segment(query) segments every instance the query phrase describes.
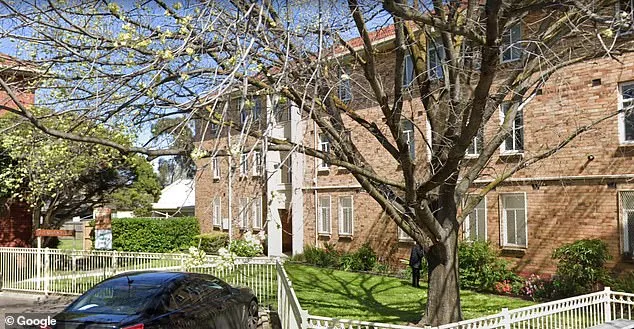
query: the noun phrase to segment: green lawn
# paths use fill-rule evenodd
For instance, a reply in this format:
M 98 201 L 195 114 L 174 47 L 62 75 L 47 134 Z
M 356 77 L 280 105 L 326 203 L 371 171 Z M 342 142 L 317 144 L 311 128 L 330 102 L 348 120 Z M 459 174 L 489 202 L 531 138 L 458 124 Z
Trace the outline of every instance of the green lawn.
M 285 267 L 302 307 L 308 310 L 311 315 L 379 322 L 402 324 L 420 321 L 420 313 L 424 308 L 424 302 L 426 295 L 426 288 L 418 289 L 411 287 L 409 280 L 380 276 L 368 275 L 287 263 Z M 495 295 L 477 293 L 470 291 L 461 291 L 463 314 L 466 319 L 474 318 L 500 312 L 503 307 L 511 309 L 535 304 L 525 300 Z

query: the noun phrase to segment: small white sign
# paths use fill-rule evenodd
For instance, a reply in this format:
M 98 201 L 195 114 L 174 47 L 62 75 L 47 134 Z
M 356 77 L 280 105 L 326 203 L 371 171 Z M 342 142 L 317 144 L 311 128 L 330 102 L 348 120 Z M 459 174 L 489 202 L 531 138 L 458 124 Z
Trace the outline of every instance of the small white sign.
M 112 248 L 112 230 L 110 229 L 106 229 L 102 230 L 95 230 L 95 249 L 102 249 L 111 250 Z
M 78 216 L 76 216 L 72 218 L 72 221 L 73 223 L 77 223 L 81 222 L 81 218 Z

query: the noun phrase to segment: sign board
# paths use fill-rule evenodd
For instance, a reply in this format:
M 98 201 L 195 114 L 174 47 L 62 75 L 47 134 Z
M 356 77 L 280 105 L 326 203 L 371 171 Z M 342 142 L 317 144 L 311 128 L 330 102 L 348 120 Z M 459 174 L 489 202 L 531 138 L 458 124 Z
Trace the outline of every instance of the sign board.
M 49 237 L 70 236 L 74 236 L 76 231 L 72 230 L 65 230 L 45 229 L 37 229 L 35 232 L 35 236 L 38 237 L 42 237 L 46 236 Z
M 95 249 L 102 249 L 111 250 L 112 248 L 112 230 L 110 229 L 96 229 L 95 232 Z

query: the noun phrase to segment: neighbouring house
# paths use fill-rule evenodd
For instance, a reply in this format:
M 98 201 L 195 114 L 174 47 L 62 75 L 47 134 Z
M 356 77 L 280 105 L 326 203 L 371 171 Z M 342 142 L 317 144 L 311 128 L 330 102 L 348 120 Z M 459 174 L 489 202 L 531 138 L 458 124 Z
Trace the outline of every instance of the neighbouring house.
M 519 273 L 553 273 L 555 264 L 551 257 L 553 250 L 563 244 L 586 238 L 598 238 L 607 242 L 613 258 L 610 265 L 618 269 L 630 267 L 634 262 L 634 114 L 627 112 L 605 120 L 553 156 L 521 171 L 488 194 L 463 224 L 463 239 L 489 241 L 514 263 Z M 225 230 L 236 238 L 245 230 L 265 230 L 268 236 L 268 254 L 273 255 L 302 253 L 304 245 L 335 244 L 339 249 L 352 250 L 369 241 L 382 258 L 395 261 L 408 255 L 412 242 L 381 209 L 346 170 L 297 152 L 257 151 L 253 146 L 263 142 L 247 138 L 242 150 L 228 152 L 233 156 L 211 156 L 197 161 L 198 171 L 196 178 L 196 214 L 204 230 Z M 489 181 L 487 177 L 522 158 L 532 156 L 567 137 L 583 122 L 595 121 L 634 102 L 634 54 L 624 54 L 614 58 L 603 58 L 575 64 L 561 70 L 546 83 L 538 94 L 516 118 L 511 135 L 501 146 L 485 171 L 473 185 L 474 192 Z M 252 120 L 250 124 L 270 127 L 270 136 L 308 145 L 323 151 L 330 150 L 330 142 L 321 135 L 314 123 L 290 104 L 284 104 L 275 96 L 254 96 L 246 106 L 241 96 L 229 93 L 226 97 L 226 110 L 230 120 Z M 413 97 L 404 105 L 404 133 L 408 134 L 411 155 L 419 161 L 426 161 L 430 155 L 422 136 L 430 132 L 419 98 Z M 347 121 L 349 135 L 378 170 L 388 173 L 400 171 L 399 164 L 391 158 L 377 154 L 376 140 L 363 128 Z M 196 130 L 203 149 L 228 151 L 232 138 L 239 138 L 225 127 L 199 123 Z M 382 110 L 354 96 L 364 90 L 343 80 L 339 96 L 362 110 L 357 111 L 370 121 L 381 122 Z M 478 156 L 482 148 L 482 141 L 490 137 L 503 119 L 506 109 L 504 103 L 481 133 L 466 152 L 465 166 Z M 394 38 L 394 28 L 388 27 L 372 34 L 371 39 L 389 49 Z M 376 53 L 386 72 L 380 72 L 387 81 L 394 61 L 393 52 Z M 500 59 L 504 65 L 512 65 L 518 58 L 511 43 Z M 428 64 L 438 61 L 436 52 L 428 51 Z M 362 75 L 358 68 L 350 68 L 348 75 L 353 78 Z M 520 27 L 508 42 L 521 41 Z M 350 44 L 360 45 L 357 39 Z
M 29 206 L 21 202 L 0 196 L 0 246 L 9 247 L 25 247 L 29 246 L 32 238 L 33 226 L 34 221 L 31 214 Z M 0 76 L 9 84 L 16 87 L 15 89 L 16 95 L 22 103 L 28 106 L 34 104 L 34 89 L 28 85 L 29 80 L 37 73 L 35 67 L 31 64 L 9 56 L 4 54 L 0 54 Z M 4 91 L 0 91 L 0 105 L 16 109 L 16 105 Z M 7 111 L 0 109 L 0 116 L 4 115 Z
M 152 212 L 151 217 L 173 217 L 194 216 L 195 210 L 195 185 L 193 179 L 178 179 L 161 190 L 161 195 L 158 201 L 152 204 Z M 118 209 L 112 207 L 112 218 L 130 218 L 137 217 L 132 210 Z

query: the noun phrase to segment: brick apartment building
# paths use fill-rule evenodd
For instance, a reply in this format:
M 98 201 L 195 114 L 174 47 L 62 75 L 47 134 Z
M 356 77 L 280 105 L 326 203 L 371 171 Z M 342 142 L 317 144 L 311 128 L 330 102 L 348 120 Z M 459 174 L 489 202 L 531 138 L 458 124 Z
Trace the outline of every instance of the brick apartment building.
M 30 245 L 32 234 L 33 221 L 28 205 L 14 200 L 10 200 L 0 197 L 0 246 L 5 247 L 25 247 Z M 34 93 L 32 88 L 26 88 L 26 81 L 33 76 L 34 70 L 34 66 L 3 54 L 0 54 L 0 76 L 8 83 L 13 86 L 18 85 L 24 85 L 25 88 L 17 88 L 17 96 L 23 104 L 32 105 L 34 102 Z M 4 91 L 0 91 L 0 106 L 15 107 L 15 103 L 10 98 Z M 0 116 L 4 115 L 6 112 L 0 109 Z
M 613 267 L 624 268 L 631 264 L 634 246 L 634 114 L 620 114 L 604 121 L 579 137 L 555 155 L 519 172 L 487 195 L 463 225 L 463 238 L 487 240 L 513 262 L 520 273 L 546 273 L 555 270 L 551 255 L 557 246 L 585 238 L 600 238 L 608 243 Z M 353 250 L 368 241 L 382 258 L 395 263 L 408 255 L 412 242 L 383 211 L 346 170 L 297 152 L 290 154 L 274 151 L 257 152 L 249 149 L 258 142 L 248 139 L 241 150 L 233 150 L 232 157 L 218 156 L 199 159 L 196 183 L 196 214 L 205 230 L 227 230 L 236 238 L 244 229 L 267 230 L 269 255 L 301 253 L 304 246 L 331 243 L 343 250 Z M 517 118 L 510 138 L 505 141 L 485 171 L 472 187 L 475 192 L 503 168 L 554 146 L 578 128 L 634 103 L 634 54 L 626 54 L 614 59 L 598 59 L 569 66 L 553 76 Z M 315 123 L 301 115 L 292 105 L 280 112 L 276 96 L 261 96 L 251 102 L 250 109 L 238 111 L 240 98 L 233 98 L 225 108 L 228 115 L 244 121 L 250 112 L 271 130 L 270 136 L 287 139 L 322 150 L 329 150 L 329 141 L 321 136 Z M 391 156 L 382 156 L 383 150 L 365 129 L 346 121 L 350 136 L 361 151 L 379 172 L 398 177 L 399 165 Z M 410 137 L 410 151 L 418 161 L 428 161 L 429 154 L 419 130 L 429 134 L 419 98 L 412 97 L 404 106 L 406 133 Z M 368 121 L 381 122 L 382 112 L 357 96 L 358 86 L 349 83 L 363 73 L 351 66 L 349 82 L 343 81 L 339 89 L 340 98 L 351 102 Z M 226 151 L 239 136 L 238 132 L 228 132 L 226 128 L 198 125 L 197 130 L 204 149 Z M 500 121 L 494 116 L 487 124 L 481 137 L 475 138 L 465 157 L 465 165 L 478 154 L 482 142 L 492 135 L 503 118 L 504 104 L 499 112 Z M 376 43 L 389 48 L 395 35 L 390 27 L 372 34 Z M 378 56 L 385 69 L 382 75 L 389 76 L 394 60 L 392 51 Z M 520 57 L 512 46 L 500 56 L 503 62 L 512 62 Z M 508 38 L 512 42 L 521 35 L 519 30 Z M 232 174 L 228 170 L 231 165 L 235 168 Z

